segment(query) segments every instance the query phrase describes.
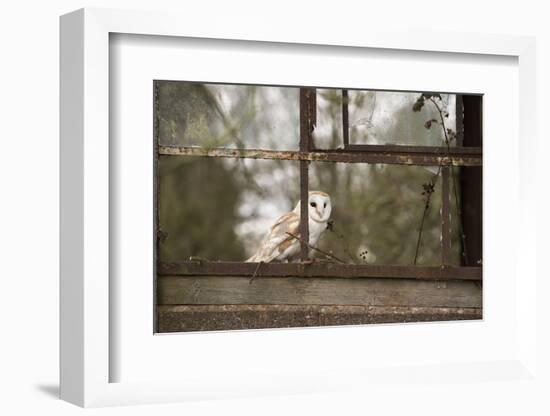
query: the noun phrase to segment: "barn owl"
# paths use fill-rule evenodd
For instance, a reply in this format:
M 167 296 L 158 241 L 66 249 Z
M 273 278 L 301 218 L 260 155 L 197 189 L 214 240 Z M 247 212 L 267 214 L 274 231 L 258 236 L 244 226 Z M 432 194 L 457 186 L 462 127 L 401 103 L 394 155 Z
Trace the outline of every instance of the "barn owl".
M 296 257 L 300 252 L 300 241 L 288 234 L 289 233 L 299 237 L 299 229 L 301 205 L 299 201 L 294 210 L 279 217 L 271 227 L 262 242 L 257 252 L 246 261 L 249 262 L 270 262 L 274 260 L 283 261 L 289 261 Z M 308 208 L 309 218 L 309 242 L 310 246 L 315 246 L 321 235 L 327 227 L 332 208 L 329 195 L 323 192 L 317 191 L 311 191 L 309 194 Z

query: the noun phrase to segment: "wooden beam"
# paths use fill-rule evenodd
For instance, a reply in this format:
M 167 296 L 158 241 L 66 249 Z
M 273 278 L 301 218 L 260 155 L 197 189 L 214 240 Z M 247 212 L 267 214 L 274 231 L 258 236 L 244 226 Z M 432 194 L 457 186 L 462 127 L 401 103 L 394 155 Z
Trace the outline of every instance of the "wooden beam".
M 478 308 L 464 308 L 372 306 L 292 305 L 177 305 L 175 306 L 158 306 L 157 311 L 159 326 L 159 332 L 181 332 L 215 330 L 228 330 L 319 326 L 350 325 L 358 325 L 378 323 L 399 323 L 429 321 L 474 320 L 482 318 L 482 310 Z
M 197 277 L 163 276 L 158 278 L 158 304 L 201 304 L 205 305 L 220 304 L 254 304 L 337 305 L 396 306 L 437 307 L 481 307 L 482 294 L 478 283 L 465 281 L 419 281 L 403 279 L 369 279 L 363 280 L 351 279 L 311 278 L 283 278 L 255 279 L 251 283 L 250 276 L 238 277 Z
M 424 266 L 376 265 L 364 265 L 342 264 L 324 262 L 311 264 L 293 263 L 273 263 L 261 264 L 259 268 L 257 263 L 224 262 L 197 262 L 167 263 L 163 262 L 158 264 L 158 275 L 205 276 L 250 276 L 254 274 L 257 278 L 280 277 L 328 277 L 338 279 L 354 279 L 371 278 L 437 280 L 474 280 L 478 281 L 482 279 L 482 267 Z

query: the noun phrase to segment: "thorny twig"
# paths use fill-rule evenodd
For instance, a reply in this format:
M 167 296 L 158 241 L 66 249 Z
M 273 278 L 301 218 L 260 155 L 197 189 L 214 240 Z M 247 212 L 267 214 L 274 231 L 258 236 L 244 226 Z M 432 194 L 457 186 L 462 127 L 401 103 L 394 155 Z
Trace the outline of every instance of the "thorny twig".
M 285 232 L 287 234 L 301 242 L 305 243 L 309 248 L 319 252 L 327 257 L 337 261 L 338 262 L 343 264 L 347 264 L 345 262 L 332 254 L 311 245 L 300 238 L 300 237 L 289 232 Z
M 355 259 L 353 255 L 351 253 L 349 249 L 349 246 L 343 234 L 336 231 L 334 227 L 334 223 L 333 221 L 329 221 L 327 228 L 330 232 L 332 232 L 335 236 L 341 240 L 344 252 L 350 259 L 353 264 L 355 264 Z
M 330 253 L 324 251 L 311 245 L 307 242 L 306 244 L 309 248 L 317 251 L 321 253 L 327 257 L 328 259 L 332 259 L 335 260 L 340 263 L 345 264 L 346 264 L 344 261 L 335 256 Z M 252 276 L 249 281 L 249 284 L 251 284 L 257 276 L 260 268 L 262 264 L 266 263 L 262 261 L 259 261 L 254 271 Z M 288 232 L 285 234 L 287 234 L 301 242 L 303 242 L 303 240 L 298 236 L 293 234 L 293 233 Z

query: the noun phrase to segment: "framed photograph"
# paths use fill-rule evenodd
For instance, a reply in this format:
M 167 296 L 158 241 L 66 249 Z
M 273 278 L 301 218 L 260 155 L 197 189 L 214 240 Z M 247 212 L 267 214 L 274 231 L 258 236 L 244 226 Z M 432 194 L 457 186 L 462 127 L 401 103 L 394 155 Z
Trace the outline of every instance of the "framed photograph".
M 172 332 L 472 319 L 482 318 L 482 95 L 297 87 L 220 84 L 154 80 L 155 157 L 157 332 Z
M 523 103 L 534 103 L 534 40 L 529 38 L 467 34 L 383 33 L 378 31 L 327 33 L 319 29 L 306 35 L 269 28 L 237 37 L 224 23 L 210 29 L 192 22 L 182 27 L 178 15 L 86 9 L 61 17 L 61 397 L 82 407 L 343 390 L 368 387 L 376 390 L 390 378 L 403 390 L 411 383 L 504 381 L 535 383 L 536 320 L 533 219 L 531 212 L 534 124 Z

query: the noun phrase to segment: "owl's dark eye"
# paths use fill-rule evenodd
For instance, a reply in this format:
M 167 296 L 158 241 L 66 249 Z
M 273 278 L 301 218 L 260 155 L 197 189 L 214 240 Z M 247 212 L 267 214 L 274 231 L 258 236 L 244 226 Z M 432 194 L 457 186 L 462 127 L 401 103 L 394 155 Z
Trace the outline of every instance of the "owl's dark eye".
M 324 206 L 324 208 L 326 208 L 326 204 L 327 205 L 325 201 Z
M 311 202 L 310 205 L 312 207 L 316 207 L 316 203 L 315 202 Z

